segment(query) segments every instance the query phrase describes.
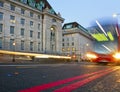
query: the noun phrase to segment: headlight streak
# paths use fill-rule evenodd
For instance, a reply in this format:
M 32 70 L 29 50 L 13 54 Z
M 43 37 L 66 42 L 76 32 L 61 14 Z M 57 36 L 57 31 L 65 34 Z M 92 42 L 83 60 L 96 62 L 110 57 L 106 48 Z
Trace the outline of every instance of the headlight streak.
M 91 59 L 96 59 L 97 57 L 97 55 L 88 53 L 87 52 L 86 56 Z
M 112 56 L 116 59 L 120 59 L 120 53 L 116 53 Z
M 64 56 L 54 55 L 40 54 L 34 53 L 30 53 L 16 52 L 10 51 L 0 50 L 0 53 L 5 54 L 16 55 L 20 55 L 31 56 L 35 56 L 35 58 L 56 58 L 67 59 L 71 59 L 71 57 L 69 56 Z

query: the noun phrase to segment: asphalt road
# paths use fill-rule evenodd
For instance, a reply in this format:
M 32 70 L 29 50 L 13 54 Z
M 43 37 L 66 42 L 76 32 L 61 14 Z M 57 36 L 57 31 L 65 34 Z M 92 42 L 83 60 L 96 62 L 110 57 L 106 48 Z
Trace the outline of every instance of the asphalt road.
M 13 63 L 9 64 L 0 64 L 0 92 L 120 92 L 120 66 L 110 65 L 99 65 L 92 63 L 82 63 L 61 64 L 34 64 L 36 63 L 29 64 L 17 64 Z

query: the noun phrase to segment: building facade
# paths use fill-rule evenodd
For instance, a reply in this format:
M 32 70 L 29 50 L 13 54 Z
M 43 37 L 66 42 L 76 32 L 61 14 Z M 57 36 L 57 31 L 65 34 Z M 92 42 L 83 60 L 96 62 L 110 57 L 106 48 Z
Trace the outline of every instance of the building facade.
M 83 60 L 85 60 L 85 53 L 89 51 L 92 51 L 93 49 L 93 40 L 91 36 L 85 28 L 80 25 L 76 22 L 71 22 L 73 23 L 68 23 L 64 24 L 63 29 L 63 33 L 62 46 L 62 50 L 63 54 L 72 56 L 73 58 L 74 59 L 75 59 L 79 61 L 82 59 Z
M 47 1 L 48 0 L 0 0 L 0 49 L 7 50 L 11 50 L 25 52 L 45 53 L 53 54 L 57 54 L 62 53 L 61 48 L 62 50 L 62 24 L 64 20 L 60 15 L 59 13 L 57 14 L 51 6 Z

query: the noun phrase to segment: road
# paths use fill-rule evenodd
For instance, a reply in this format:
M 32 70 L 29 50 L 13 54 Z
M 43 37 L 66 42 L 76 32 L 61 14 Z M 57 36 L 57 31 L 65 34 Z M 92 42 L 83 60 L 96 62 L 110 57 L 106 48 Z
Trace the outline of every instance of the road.
M 84 62 L 80 62 L 82 63 L 61 64 L 34 64 L 36 63 L 28 64 L 17 64 L 13 63 L 9 64 L 0 64 L 0 92 L 120 92 L 120 66 L 110 65 L 99 65 L 92 63 Z

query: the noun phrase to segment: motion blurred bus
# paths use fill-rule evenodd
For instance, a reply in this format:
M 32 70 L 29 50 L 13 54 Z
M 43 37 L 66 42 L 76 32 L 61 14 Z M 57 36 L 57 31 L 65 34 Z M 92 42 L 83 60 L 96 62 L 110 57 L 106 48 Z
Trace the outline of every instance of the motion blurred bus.
M 94 51 L 87 52 L 86 55 L 87 59 L 88 59 L 93 62 L 100 63 L 110 63 L 108 62 L 115 63 L 119 63 L 120 61 L 120 32 L 119 28 L 120 29 L 119 25 L 116 21 L 115 19 L 111 19 L 107 20 L 99 19 L 100 20 L 96 20 L 94 23 L 94 26 L 93 26 L 89 28 L 88 27 L 89 32 L 94 39 Z

